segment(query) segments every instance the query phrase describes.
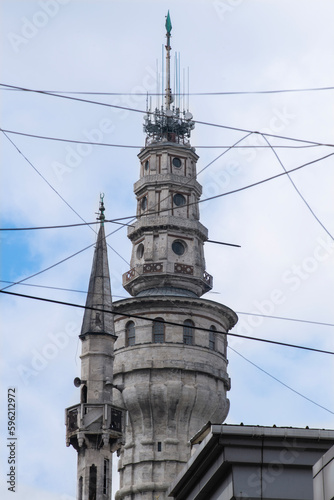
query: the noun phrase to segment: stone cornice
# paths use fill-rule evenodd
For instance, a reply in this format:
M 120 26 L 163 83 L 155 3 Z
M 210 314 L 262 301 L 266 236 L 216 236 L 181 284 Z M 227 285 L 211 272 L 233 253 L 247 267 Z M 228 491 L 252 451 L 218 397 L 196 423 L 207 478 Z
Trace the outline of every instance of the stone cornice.
M 152 296 L 146 297 L 141 296 L 137 298 L 136 297 L 124 299 L 113 303 L 115 313 L 116 313 L 115 319 L 117 322 L 117 315 L 121 316 L 123 312 L 127 312 L 129 308 L 134 314 L 137 309 L 142 311 L 146 309 L 153 313 L 155 309 L 162 308 L 169 312 L 174 311 L 178 312 L 180 306 L 192 308 L 197 308 L 197 313 L 199 313 L 198 309 L 208 309 L 217 314 L 217 313 L 227 319 L 229 324 L 228 331 L 237 323 L 238 319 L 237 315 L 233 310 L 222 304 L 207 299 L 175 296 L 162 297 L 160 296 L 156 297 Z

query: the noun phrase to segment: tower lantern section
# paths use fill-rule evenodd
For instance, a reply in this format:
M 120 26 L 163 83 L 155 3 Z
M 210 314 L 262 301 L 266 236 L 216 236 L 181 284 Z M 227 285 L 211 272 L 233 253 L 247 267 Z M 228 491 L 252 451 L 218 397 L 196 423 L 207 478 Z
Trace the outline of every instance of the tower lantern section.
M 142 149 L 138 156 L 140 160 L 140 179 L 134 184 L 134 190 L 137 200 L 137 220 L 133 226 L 128 229 L 128 236 L 132 242 L 131 270 L 123 276 L 123 285 L 133 297 L 158 287 L 170 287 L 190 291 L 196 296 L 200 296 L 212 288 L 212 277 L 205 271 L 204 244 L 208 237 L 207 229 L 200 223 L 198 202 L 203 191 L 196 179 L 196 164 L 198 157 L 193 148 L 170 141 L 154 142 Z
M 196 178 L 196 164 L 199 157 L 190 143 L 190 134 L 194 127 L 193 117 L 189 110 L 182 109 L 180 95 L 170 93 L 170 41 L 171 21 L 168 13 L 166 24 L 166 82 L 165 107 L 157 108 L 153 111 L 148 110 L 144 120 L 144 130 L 146 134 L 145 146 L 138 155 L 140 162 L 140 177 L 133 187 L 137 202 L 137 220 L 128 230 L 128 236 L 132 243 L 131 269 L 123 275 L 123 286 L 133 296 L 152 294 L 157 287 L 187 291 L 195 297 L 199 297 L 212 288 L 212 276 L 205 271 L 204 243 L 208 238 L 207 230 L 199 221 L 199 203 L 202 189 Z

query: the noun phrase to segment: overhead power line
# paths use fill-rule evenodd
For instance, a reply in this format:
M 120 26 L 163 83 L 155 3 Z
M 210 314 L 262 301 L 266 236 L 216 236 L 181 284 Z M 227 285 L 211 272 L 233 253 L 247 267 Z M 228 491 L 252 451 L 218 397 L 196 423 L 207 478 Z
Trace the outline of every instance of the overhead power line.
M 247 358 L 239 352 L 233 348 L 228 345 L 229 350 L 230 349 L 246 361 L 255 367 L 259 370 L 279 383 L 291 391 L 303 398 L 315 405 L 323 409 L 332 414 L 334 414 L 334 412 L 304 395 L 279 379 L 262 368 L 258 365 Z
M 220 194 L 197 201 L 200 203 L 218 198 L 239 192 L 259 185 L 275 179 L 296 171 L 322 160 L 326 159 L 334 155 L 334 152 L 324 156 L 303 164 L 287 171 L 256 182 L 240 188 L 224 193 Z
M 190 205 L 207 201 L 239 192 L 258 185 L 262 184 L 266 182 L 282 176 L 305 167 L 306 166 L 334 155 L 334 153 L 330 153 L 330 154 L 312 161 L 290 170 L 286 172 L 281 173 L 271 177 L 241 188 L 207 198 L 198 202 L 189 203 L 188 205 Z M 19 281 L 13 284 L 19 284 L 47 271 L 57 266 L 70 259 L 89 248 L 94 246 L 95 242 L 94 244 L 89 245 L 83 249 L 73 254 L 42 270 Z M 147 214 L 138 215 L 138 218 L 147 216 L 162 212 L 163 210 L 159 212 L 155 212 Z M 129 216 L 118 219 L 119 220 L 133 219 L 134 220 L 137 216 Z M 106 238 L 117 231 L 118 229 L 106 236 Z M 2 290 L 4 290 L 14 285 L 9 285 Z M 123 256 L 121 260 L 124 260 Z
M 287 175 L 289 180 L 297 193 L 304 203 L 312 215 L 315 219 L 329 236 L 330 236 L 331 239 L 334 239 L 333 235 L 332 235 L 321 221 L 317 216 L 304 197 L 287 171 L 285 167 L 274 148 L 265 136 L 263 136 L 264 139 L 271 148 L 274 154 L 284 171 Z
M 291 318 L 283 317 L 279 316 L 267 315 L 255 313 L 251 313 L 245 312 L 236 311 L 236 314 L 241 315 L 245 315 L 254 316 L 273 319 L 283 320 L 295 322 L 299 322 L 318 325 L 334 327 L 334 323 L 329 323 L 321 322 Z
M 140 149 L 142 146 L 128 145 L 114 144 L 94 142 L 88 141 L 82 141 L 71 139 L 59 138 L 48 136 L 44 136 L 33 134 L 26 133 L 10 130 L 0 128 L 1 131 L 6 133 L 29 137 L 41 139 L 46 140 L 65 142 L 90 145 L 101 146 L 115 147 L 124 148 L 131 148 Z
M 263 339 L 255 337 L 217 330 L 215 333 L 220 334 L 241 338 L 246 340 L 250 340 L 294 348 L 326 354 L 334 355 L 334 352 L 300 345 L 276 341 L 268 339 Z M 93 310 L 99 312 L 107 313 L 115 315 L 120 314 L 111 309 L 110 310 L 72 303 L 39 297 L 0 290 L 0 293 L 25 298 L 62 305 L 84 309 Z M 153 319 L 143 316 L 122 312 L 120 316 L 144 320 L 152 323 Z M 163 322 L 167 325 L 176 326 L 183 326 L 183 324 L 166 320 Z M 202 331 L 213 332 L 209 328 L 194 326 L 193 329 Z
M 232 194 L 245 190 L 275 179 L 293 172 L 327 158 L 333 156 L 334 152 L 329 154 L 324 156 L 303 164 L 299 166 L 289 170 L 284 169 L 284 172 L 256 182 L 246 186 L 224 193 L 223 193 L 194 202 L 190 202 L 184 206 L 190 206 L 196 204 L 201 203 Z M 59 228 L 72 227 L 86 225 L 92 225 L 99 222 L 85 222 L 81 224 L 64 225 L 56 226 L 35 227 L 27 228 L 0 228 L 0 230 L 6 231 L 7 230 L 22 230 L 45 229 L 52 229 Z M 105 220 L 105 222 L 110 222 L 114 223 L 121 220 L 145 217 L 154 215 L 159 214 L 166 211 L 170 211 L 170 208 L 166 208 L 158 211 L 152 212 L 146 212 L 142 214 L 127 216 L 116 219 L 109 220 Z M 238 246 L 240 245 L 230 244 L 209 240 L 207 241 L 220 244 L 225 244 L 231 246 Z M 198 173 L 200 173 L 207 167 L 205 167 Z M 130 225 L 128 224 L 121 224 L 124 225 Z M 213 162 L 210 162 L 208 166 Z M 331 237 L 330 233 L 328 233 Z
M 290 170 L 287 172 L 282 172 L 282 173 L 252 184 L 229 192 L 207 198 L 198 202 L 189 203 L 189 205 L 200 203 L 241 191 L 250 188 L 281 176 L 291 172 L 295 171 L 306 166 L 329 157 L 333 155 L 334 153 L 330 154 L 312 161 Z M 47 183 L 65 202 L 70 208 L 74 211 L 74 210 L 61 196 L 33 165 L 8 136 L 4 131 L 3 133 L 8 139 L 15 147 L 18 151 Z M 71 258 L 82 251 L 79 251 L 65 259 L 62 260 L 57 263 L 26 278 L 16 283 L 28 280 L 32 277 L 42 273 Z M 246 136 L 239 140 L 225 151 L 219 155 L 205 167 L 201 171 L 205 170 L 210 165 L 224 154 L 237 145 L 243 140 L 254 132 L 247 132 Z M 135 219 L 137 217 L 135 216 L 134 216 L 120 218 L 119 220 L 131 219 Z M 108 246 L 128 264 L 122 256 L 108 244 Z M 142 216 L 153 215 L 153 212 L 144 214 L 140 215 Z M 79 214 L 77 214 L 80 218 L 82 220 L 85 222 Z
M 98 224 L 102 224 L 101 223 L 100 221 L 93 221 L 95 222 L 90 222 L 71 224 L 64 225 L 46 226 L 24 227 L 4 228 L 0 228 L 0 231 L 19 231 L 38 230 L 53 229 L 68 228 L 84 226 L 89 226 Z M 117 220 L 104 220 L 104 223 L 111 223 L 118 224 L 122 226 L 125 226 L 134 227 L 133 225 L 125 223 L 118 222 Z
M 86 224 L 86 222 L 80 215 L 64 198 L 51 184 L 41 173 L 17 146 L 9 136 L 3 131 L 3 133 L 7 139 L 8 139 L 18 152 L 28 163 L 35 171 L 44 181 L 68 207 L 73 212 Z M 111 245 L 107 243 L 107 244 L 112 251 L 117 255 L 125 262 L 129 264 L 124 258 L 124 257 L 115 250 Z M 88 227 L 96 234 L 95 230 L 89 226 Z
M 38 288 L 55 290 L 68 292 L 79 293 L 89 295 L 95 295 L 95 293 L 84 290 L 71 289 L 60 287 L 51 286 L 34 284 L 28 283 L 19 283 L 19 286 L 35 287 Z M 4 280 L 0 280 L 0 283 L 5 283 L 14 285 L 18 283 L 16 283 L 11 281 Z M 128 297 L 125 296 L 121 296 L 112 294 L 113 298 L 117 297 L 123 299 Z
M 50 226 L 28 227 L 2 228 L 0 228 L 0 231 L 24 231 L 52 229 L 57 229 L 70 228 L 91 225 L 100 224 L 100 220 L 95 222 L 79 223 L 75 224 L 63 225 Z M 216 241 L 212 240 L 206 240 L 207 242 L 217 244 L 228 246 L 236 247 L 240 248 L 242 246 L 240 245 L 223 242 Z M 104 220 L 104 223 L 112 223 L 122 225 L 120 226 L 135 227 L 131 224 L 121 223 L 114 220 Z
M 293 318 L 260 314 L 261 313 L 250 313 L 246 312 L 234 311 L 239 315 L 248 315 L 266 318 L 271 319 L 281 320 L 294 322 L 298 322 L 315 325 L 324 326 L 334 327 L 334 323 L 330 323 L 315 321 Z M 51 286 L 34 284 L 28 283 L 20 283 L 19 286 L 34 287 L 45 289 L 49 289 L 69 292 L 80 293 L 88 295 L 91 293 L 86 290 L 71 289 L 60 287 Z M 15 282 L 3 280 L 0 280 L 1 283 L 15 284 Z M 123 299 L 128 298 L 128 296 L 121 296 L 112 294 L 114 295 L 111 296 Z
M 206 92 L 177 93 L 178 96 L 204 96 L 235 95 L 271 94 L 284 93 L 295 93 L 304 92 L 323 91 L 334 90 L 333 86 L 329 86 L 325 87 L 304 88 L 292 89 L 281 89 L 250 91 L 228 91 Z M 120 96 L 164 96 L 164 93 L 140 92 L 105 92 L 83 91 L 70 91 L 48 90 L 43 89 L 42 92 L 49 93 L 63 94 L 86 95 Z M 24 90 L 20 88 L 14 88 L 5 84 L 0 84 L 2 86 L 7 86 L 0 90 Z
M 113 104 L 106 103 L 64 95 L 59 94 L 41 90 L 32 89 L 10 85 L 0 83 L 0 85 L 9 88 L 45 95 L 82 102 L 119 109 L 130 111 L 142 114 L 154 114 L 154 112 L 148 112 L 147 110 L 143 110 L 135 108 Z M 229 130 L 251 133 L 260 134 L 260 132 L 247 129 L 240 128 L 207 122 L 196 120 L 192 120 L 196 123 L 203 125 L 217 127 Z M 269 137 L 273 137 L 287 140 L 292 141 L 301 142 L 307 144 L 321 145 L 323 146 L 334 147 L 334 144 L 324 143 L 294 138 L 267 133 L 262 133 Z
M 55 141 L 89 145 L 108 147 L 110 147 L 140 149 L 142 146 L 131 145 L 121 144 L 114 144 L 97 142 L 85 141 L 70 139 L 60 138 L 48 136 L 44 136 L 5 129 L 0 128 L 0 131 L 12 134 L 29 137 L 45 140 L 50 140 Z M 295 145 L 276 145 L 272 147 L 278 148 L 287 149 L 301 149 L 317 147 L 322 146 L 320 142 L 319 144 Z M 239 149 L 248 149 L 257 148 L 270 149 L 270 145 L 237 145 L 233 147 Z M 201 146 L 195 145 L 194 147 L 198 149 L 227 149 L 231 146 L 221 145 L 215 145 Z

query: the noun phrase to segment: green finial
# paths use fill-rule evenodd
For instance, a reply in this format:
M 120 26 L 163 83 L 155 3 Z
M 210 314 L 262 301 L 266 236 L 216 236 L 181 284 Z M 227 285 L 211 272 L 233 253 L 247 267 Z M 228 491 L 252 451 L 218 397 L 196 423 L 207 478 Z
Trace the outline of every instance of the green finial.
M 168 12 L 165 25 L 168 35 L 169 33 L 169 36 L 172 29 L 172 25 L 170 17 L 169 10 L 168 11 Z
M 100 220 L 102 226 L 103 225 L 104 225 L 105 218 L 104 211 L 105 211 L 104 202 L 103 202 L 105 194 L 104 193 L 100 193 L 100 202 L 99 211 L 98 215 L 97 220 Z

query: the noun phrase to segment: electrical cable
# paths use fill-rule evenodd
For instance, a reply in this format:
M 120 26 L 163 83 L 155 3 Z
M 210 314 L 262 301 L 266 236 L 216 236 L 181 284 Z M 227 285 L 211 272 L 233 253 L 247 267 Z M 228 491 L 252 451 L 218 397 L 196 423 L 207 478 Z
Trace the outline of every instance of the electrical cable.
M 334 147 L 334 144 L 328 143 L 323 143 L 312 141 L 294 138 L 268 133 L 262 133 L 258 131 L 253 130 L 253 131 L 246 129 L 235 127 L 218 124 L 196 120 L 193 120 L 194 122 L 195 123 L 203 125 L 215 127 L 242 132 L 255 133 L 253 134 L 265 135 L 271 137 L 298 142 L 299 142 L 316 145 L 319 146 Z
M 147 112 L 139 109 L 122 106 L 95 101 L 73 97 L 45 91 L 20 87 L 4 84 L 0 84 L 1 85 L 6 85 L 6 87 L 18 90 L 45 95 L 67 99 L 80 102 L 84 102 L 113 108 L 120 109 L 128 111 L 131 111 L 143 114 L 147 114 Z
M 55 93 L 38 90 L 15 86 L 4 84 L 0 84 L 9 88 L 35 93 L 57 97 L 66 99 L 109 107 L 144 114 L 153 114 L 156 112 L 151 112 L 146 110 L 142 110 L 135 108 L 123 106 L 84 99 L 68 96 L 62 95 Z M 243 132 L 260 134 L 260 132 L 241 128 L 234 127 L 218 124 L 196 120 L 191 120 L 195 123 L 203 125 L 217 127 L 226 129 L 231 130 Z M 266 133 L 262 133 L 267 136 L 293 141 L 322 146 L 334 147 L 334 144 L 322 143 L 306 140 L 293 138 L 274 134 Z
M 237 311 L 235 311 L 237 315 L 247 315 L 266 318 L 273 319 L 304 323 L 307 324 L 312 324 L 321 326 L 325 326 L 334 327 L 334 323 L 329 323 L 316 321 L 299 319 L 295 318 L 290 318 L 278 316 L 267 315 L 256 313 L 252 313 Z M 33 284 L 27 283 L 20 283 L 19 286 L 35 287 L 40 288 L 50 289 L 62 291 L 78 293 L 82 293 L 88 295 L 91 293 L 86 290 L 69 289 L 67 288 L 50 286 Z M 0 280 L 1 283 L 15 284 L 15 282 L 8 281 L 4 280 Z M 115 297 L 123 299 L 128 298 L 127 296 L 112 295 Z
M 247 134 L 233 144 L 226 150 L 224 151 L 216 157 L 203 168 L 199 171 L 197 175 L 199 175 L 210 166 L 228 152 L 250 136 L 253 134 L 251 133 L 247 133 Z M 184 185 L 186 185 L 193 179 L 189 179 Z
M 303 92 L 318 91 L 323 91 L 334 90 L 334 87 L 330 86 L 326 87 L 303 88 L 295 89 L 285 89 L 250 91 L 229 91 L 207 92 L 180 93 L 174 94 L 178 96 L 206 96 L 229 95 L 267 94 Z M 43 92 L 49 93 L 64 94 L 95 95 L 118 96 L 165 96 L 165 93 L 137 92 L 132 92 L 128 93 L 122 92 L 103 92 L 81 91 L 70 91 L 48 90 L 43 90 Z M 2 88 L 1 90 L 23 90 L 20 88 Z M 2 86 L 10 87 L 7 84 L 0 84 Z
M 197 201 L 199 202 L 190 203 L 189 205 L 196 203 L 200 203 L 206 201 L 217 198 L 217 197 L 226 196 L 227 194 L 231 194 L 235 192 L 241 191 L 247 188 L 252 187 L 253 187 L 269 180 L 271 180 L 282 175 L 285 175 L 289 172 L 283 172 L 282 174 L 278 174 L 278 175 L 258 182 L 253 184 L 246 187 L 240 188 L 231 192 L 222 194 L 207 198 L 208 199 Z M 59 194 L 51 185 L 38 171 L 26 157 L 21 152 L 13 142 L 6 134 L 7 133 L 3 132 L 4 134 L 28 162 L 42 177 L 55 192 L 60 196 Z M 326 156 L 303 165 L 289 171 L 290 172 L 297 170 L 305 166 L 325 158 L 330 157 L 333 153 Z M 232 145 L 228 150 L 223 152 L 222 154 L 218 155 L 218 157 L 201 170 L 201 172 L 215 161 L 224 154 L 228 151 L 234 147 Z M 111 247 L 114 252 L 118 255 L 128 264 L 126 260 L 117 252 Z M 252 134 L 252 132 L 248 131 L 246 137 L 245 135 L 245 139 L 247 136 Z M 36 274 L 33 275 L 21 281 L 24 281 L 36 275 Z M 39 274 L 51 268 L 49 267 L 43 271 L 43 270 L 38 273 Z M 243 137 L 242 139 L 236 142 L 235 145 L 236 145 L 244 139 Z M 74 211 L 66 201 L 61 197 L 70 208 Z M 70 258 L 78 254 L 76 253 L 69 257 L 67 258 Z M 77 214 L 81 219 L 82 220 L 83 220 L 79 214 Z M 122 218 L 119 220 L 123 220 L 127 218 Z M 54 264 L 54 265 L 50 267 L 53 267 L 58 264 Z M 58 262 L 61 263 L 65 260 Z M 134 218 L 136 217 L 132 217 L 130 218 Z
M 26 283 L 20 283 L 19 286 L 24 286 L 42 288 L 69 292 L 80 293 L 88 295 L 95 295 L 94 292 L 90 292 L 86 290 L 69 289 L 67 288 L 51 286 L 41 285 Z M 0 280 L 0 283 L 16 284 L 17 283 L 13 282 L 5 280 Z M 122 296 L 112 294 L 113 299 L 115 297 L 123 299 L 127 298 L 126 296 Z
M 235 310 L 236 314 L 254 316 L 273 319 L 284 320 L 288 321 L 299 322 L 318 325 L 334 327 L 334 323 L 316 322 L 318 321 L 303 320 L 294 318 L 290 318 L 277 316 L 260 314 L 256 313 L 252 313 L 236 311 Z
M 31 275 L 16 282 L 12 282 L 14 283 L 5 287 L 0 290 L 1 292 L 15 285 L 22 284 L 23 282 L 28 280 L 45 272 L 65 262 L 70 259 L 95 245 L 95 241 L 93 244 L 91 244 L 86 247 L 55 263 Z
M 189 206 L 201 203 L 233 194 L 262 184 L 299 170 L 305 167 L 328 158 L 334 155 L 334 152 L 324 156 L 308 162 L 298 166 L 285 172 L 280 173 L 245 186 L 237 189 L 216 195 L 193 202 L 190 202 L 183 206 Z M 138 218 L 144 217 L 162 213 L 160 212 L 171 210 L 167 208 L 168 209 L 162 209 L 159 211 L 140 214 L 136 216 L 127 217 L 119 218 L 118 220 L 132 219 L 137 217 Z M 222 156 L 225 152 L 217 157 L 213 160 L 198 173 L 202 172 L 215 161 Z M 247 136 L 246 136 L 240 140 L 244 140 Z M 229 148 L 232 149 L 233 145 Z M 187 183 L 183 184 L 184 187 Z M 190 182 L 191 178 L 188 182 Z
M 93 243 L 63 259 L 55 263 L 50 266 L 39 271 L 31 275 L 16 282 L 12 282 L 12 284 L 5 287 L 0 290 L 1 291 L 3 291 L 15 285 L 18 285 L 22 283 L 51 269 L 59 265 L 76 256 L 86 250 L 94 246 L 95 246 L 96 242 Z M 112 232 L 106 235 L 105 239 L 106 238 L 112 235 L 120 229 L 120 227 Z M 122 257 L 123 260 L 128 264 L 126 260 Z M 118 254 L 114 249 L 113 250 Z
M 227 347 L 237 354 L 246 361 L 255 367 L 262 372 L 293 392 L 303 398 L 317 406 L 323 409 L 332 414 L 334 414 L 334 412 L 323 406 L 294 389 L 290 386 L 283 382 L 279 379 L 262 368 L 255 363 L 250 360 L 230 346 Z
M 71 224 L 64 225 L 48 226 L 23 227 L 5 228 L 0 228 L 0 231 L 19 231 L 36 230 L 55 229 L 68 228 L 84 226 L 88 226 L 98 224 L 100 224 L 100 221 L 96 221 L 94 222 L 90 222 Z M 134 227 L 133 225 L 124 223 L 117 222 L 116 220 L 104 220 L 104 223 L 108 222 L 109 223 L 119 224 L 119 225 L 123 226 Z
M 11 143 L 19 153 L 28 163 L 35 171 L 46 183 L 67 206 L 84 222 L 86 222 L 69 204 L 60 194 L 49 182 L 39 171 L 32 163 L 16 145 L 12 140 L 6 133 L 6 132 L 2 130 L 2 131 L 5 136 Z
M 330 154 L 312 161 L 290 170 L 286 172 L 281 173 L 271 177 L 257 182 L 247 186 L 225 193 L 213 196 L 197 202 L 189 203 L 189 205 L 195 204 L 225 196 L 229 194 L 233 194 L 240 191 L 259 185 L 268 181 L 282 176 L 283 175 L 287 175 L 288 172 L 292 172 L 300 169 L 308 165 L 312 164 L 316 162 L 334 155 L 334 153 L 330 153 Z M 17 282 L 14 284 L 20 284 L 20 283 L 40 274 L 41 274 L 75 256 L 94 245 L 94 243 L 81 250 L 54 264 L 45 269 L 40 271 Z M 131 219 L 135 219 L 135 215 L 131 217 L 123 217 L 118 220 Z M 107 237 L 116 232 L 121 228 L 119 228 L 105 237 Z M 2 289 L 3 290 L 15 285 L 10 285 Z M 147 216 L 147 214 L 143 215 L 138 215 L 138 218 L 143 216 Z M 123 256 L 121 260 L 125 260 Z
M 65 225 L 48 226 L 32 227 L 26 227 L 4 228 L 0 228 L 0 231 L 24 231 L 52 229 L 59 229 L 76 227 L 81 226 L 91 225 L 100 223 L 100 221 L 95 221 L 97 222 L 81 223 Z M 212 240 L 206 240 L 206 242 L 223 245 L 228 246 L 236 247 L 240 248 L 240 245 L 223 242 L 216 241 Z M 122 226 L 135 227 L 134 225 L 123 223 L 117 222 L 113 220 L 106 220 L 105 218 L 104 223 L 110 222 L 111 223 L 118 224 Z
M 195 203 L 200 203 L 232 194 L 254 187 L 272 180 L 280 177 L 289 173 L 294 172 L 317 162 L 328 158 L 334 155 L 334 152 L 324 156 L 303 164 L 288 171 L 277 174 L 268 178 L 264 179 L 243 187 L 224 193 L 220 194 L 200 200 Z M 190 205 L 192 204 L 194 203 L 190 203 Z
M 36 273 L 3 288 L 2 291 L 28 280 L 53 268 L 74 257 L 83 251 L 84 251 L 95 244 L 91 244 L 80 251 L 75 253 L 60 261 Z M 130 223 L 137 218 L 135 215 L 130 217 L 124 217 L 119 220 L 131 219 Z M 210 165 L 221 156 L 227 152 L 225 151 L 207 165 L 202 171 Z M 120 228 L 119 228 L 106 236 L 106 238 L 112 234 L 116 233 Z M 122 260 L 123 260 L 129 265 L 126 260 L 122 256 Z M 241 139 L 236 142 L 239 143 L 244 139 Z M 193 179 L 188 179 L 187 183 L 191 181 Z M 244 137 L 248 137 L 249 133 Z M 14 143 L 9 139 L 14 145 Z M 233 147 L 232 145 L 230 149 Z M 31 165 L 31 163 L 27 160 Z M 6 134 L 5 135 L 7 138 Z
M 284 172 L 275 175 L 237 189 L 223 193 L 194 202 L 187 203 L 183 206 L 190 206 L 196 204 L 201 203 L 232 194 L 248 189 L 267 182 L 296 171 L 322 160 L 326 159 L 334 155 L 334 152 L 324 156 L 303 164 L 299 166 L 289 170 L 284 170 Z M 163 212 L 170 211 L 170 208 L 166 208 L 158 211 L 128 216 L 110 220 L 105 220 L 105 222 L 111 222 L 115 223 L 117 221 L 129 219 L 134 219 L 159 214 Z M 25 228 L 1 228 L 0 230 L 15 230 L 38 229 L 44 229 L 62 227 L 70 227 L 75 226 L 95 224 L 95 222 L 93 223 L 84 222 L 83 224 L 65 225 L 57 226 Z M 220 155 L 212 161 L 202 169 L 199 173 L 202 172 L 222 155 Z M 183 188 L 186 184 L 186 183 L 182 185 Z M 236 245 L 228 244 L 231 246 L 235 246 Z M 39 173 L 35 167 L 33 168 Z M 66 204 L 68 203 L 64 200 L 63 200 Z M 129 225 L 128 223 L 123 225 Z M 61 195 L 59 195 L 62 199 Z
M 60 198 L 70 209 L 72 211 L 86 224 L 88 223 L 80 216 L 80 215 L 60 194 L 47 180 L 32 163 L 23 153 L 16 145 L 8 135 L 3 131 L 2 131 L 5 136 L 28 163 L 36 172 L 47 184 Z M 129 264 L 124 257 L 120 254 L 108 243 L 107 244 L 111 250 L 115 253 L 125 262 L 129 265 Z M 96 231 L 92 228 L 89 225 L 88 227 L 96 234 Z
M 83 141 L 71 139 L 58 138 L 49 136 L 44 136 L 33 134 L 26 133 L 5 129 L 0 128 L 0 131 L 12 134 L 46 140 L 50 140 L 55 141 L 89 145 L 100 146 L 141 149 L 141 146 L 118 144 L 103 143 L 99 142 Z M 295 149 L 299 149 L 312 148 L 322 146 L 321 144 L 310 144 L 306 145 L 275 145 L 274 148 Z M 217 145 L 211 146 L 200 146 L 194 145 L 195 149 L 229 149 L 230 146 Z M 235 148 L 243 148 L 248 149 L 257 148 L 263 148 L 267 149 L 271 147 L 267 145 L 244 145 L 240 146 L 235 146 Z
M 112 144 L 86 141 L 82 141 L 70 139 L 58 138 L 54 137 L 31 134 L 21 132 L 10 130 L 0 128 L 0 131 L 12 134 L 29 137 L 48 140 L 73 143 L 100 146 L 104 146 L 124 148 L 131 148 L 140 149 L 140 146 L 128 145 Z
M 327 230 L 327 229 L 317 216 L 296 185 L 291 176 L 290 176 L 282 162 L 274 148 L 265 136 L 263 136 L 264 139 L 271 148 L 274 154 L 287 176 L 295 190 L 303 201 L 312 215 L 333 241 L 334 239 L 333 235 Z
M 285 172 L 280 173 L 245 186 L 237 189 L 216 195 L 193 202 L 186 203 L 186 204 L 182 206 L 187 206 L 187 207 L 215 199 L 239 192 L 262 184 L 275 179 L 296 171 L 323 160 L 328 158 L 334 155 L 334 152 L 329 154 L 321 157 L 310 161 L 296 167 Z M 118 220 L 132 219 L 130 223 L 137 218 L 137 219 L 170 211 L 170 208 L 166 208 L 155 212 L 151 211 L 136 215 L 118 218 Z M 228 151 L 226 151 L 219 155 L 201 170 L 198 175 L 201 173 L 224 154 Z M 186 186 L 192 179 L 191 177 L 186 183 L 182 184 L 182 187 Z M 249 134 L 247 136 L 243 137 L 239 142 L 245 139 Z M 228 149 L 232 149 L 234 147 L 233 145 Z
M 326 354 L 334 355 L 334 352 L 305 346 L 265 339 L 228 332 L 216 330 L 215 333 L 235 337 L 241 338 L 245 340 L 251 340 L 256 341 L 288 347 Z M 62 305 L 101 312 L 115 315 L 119 314 L 113 310 L 108 310 L 103 308 L 99 308 L 83 305 L 39 297 L 0 290 L 0 293 L 25 298 Z M 122 317 L 134 318 L 152 322 L 152 319 L 142 316 L 123 312 L 120 313 Z M 174 326 L 183 326 L 183 324 L 166 320 L 163 324 Z M 208 332 L 213 332 L 208 328 L 200 327 L 198 326 L 193 326 L 192 329 Z

